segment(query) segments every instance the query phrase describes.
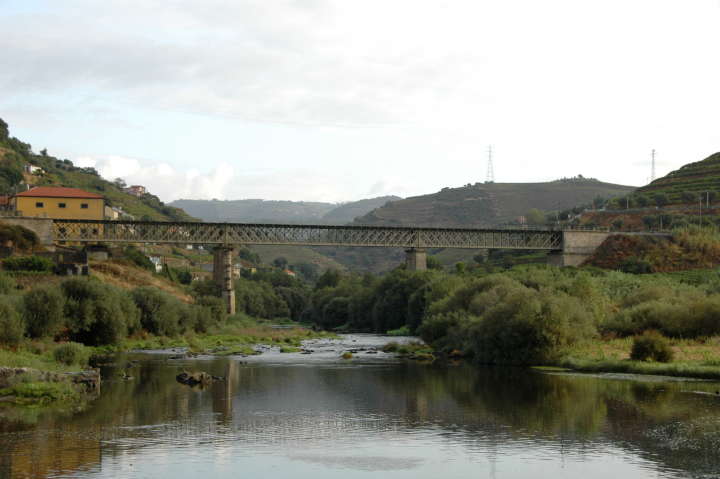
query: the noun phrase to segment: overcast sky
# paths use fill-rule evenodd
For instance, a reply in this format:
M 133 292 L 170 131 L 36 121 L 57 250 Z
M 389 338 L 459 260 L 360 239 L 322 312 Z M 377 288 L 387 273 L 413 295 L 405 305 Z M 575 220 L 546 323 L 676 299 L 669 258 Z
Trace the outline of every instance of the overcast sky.
M 410 196 L 486 179 L 487 146 L 493 144 L 496 182 L 533 182 L 580 174 L 616 183 L 642 185 L 650 178 L 650 149 L 657 149 L 658 176 L 720 150 L 720 0 L 232 0 L 66 0 L 60 1 L 0 0 L 0 117 L 10 124 L 12 134 L 53 155 L 96 168 L 107 178 L 123 177 L 128 183 L 143 184 L 166 201 L 181 198 L 249 198 L 344 201 L 388 194 Z

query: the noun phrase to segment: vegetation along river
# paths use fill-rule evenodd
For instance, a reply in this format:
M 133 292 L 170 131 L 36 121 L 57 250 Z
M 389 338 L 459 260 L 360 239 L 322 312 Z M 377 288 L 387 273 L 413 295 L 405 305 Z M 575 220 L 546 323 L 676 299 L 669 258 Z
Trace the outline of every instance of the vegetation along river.
M 156 478 L 160 477 L 337 478 L 373 477 L 392 478 L 654 478 L 720 478 L 720 402 L 720 383 L 601 375 L 584 375 L 516 368 L 482 368 L 461 364 L 426 364 L 396 360 L 390 354 L 371 352 L 389 341 L 387 337 L 348 334 L 339 340 L 317 340 L 306 345 L 314 354 L 284 353 L 273 350 L 251 357 L 203 357 L 174 359 L 170 354 L 128 354 L 103 370 L 102 396 L 77 413 L 25 410 L 0 421 L 0 477 Z M 226 378 L 202 388 L 192 388 L 175 381 L 181 371 L 203 371 Z M 341 352 L 356 348 L 353 359 L 341 359 Z M 133 377 L 123 380 L 121 372 Z

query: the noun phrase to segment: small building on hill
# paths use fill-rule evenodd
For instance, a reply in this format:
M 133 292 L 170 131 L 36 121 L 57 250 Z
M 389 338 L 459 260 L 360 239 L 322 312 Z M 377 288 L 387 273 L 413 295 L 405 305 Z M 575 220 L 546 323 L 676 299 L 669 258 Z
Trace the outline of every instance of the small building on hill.
M 18 215 L 32 217 L 42 217 L 62 219 L 76 219 L 103 220 L 105 215 L 105 200 L 103 196 L 74 188 L 39 186 L 15 195 L 10 199 L 11 207 Z
M 133 185 L 124 189 L 125 192 L 132 195 L 139 197 L 144 196 L 147 192 L 147 191 L 145 187 L 141 185 Z

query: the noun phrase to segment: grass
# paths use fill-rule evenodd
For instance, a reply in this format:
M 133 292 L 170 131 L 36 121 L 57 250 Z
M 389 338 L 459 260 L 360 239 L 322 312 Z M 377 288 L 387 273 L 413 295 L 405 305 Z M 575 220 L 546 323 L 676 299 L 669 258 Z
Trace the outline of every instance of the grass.
M 173 338 L 147 335 L 126 339 L 120 343 L 115 345 L 96 348 L 97 353 L 107 353 L 132 350 L 153 349 L 162 349 L 186 347 L 193 353 L 203 353 L 219 355 L 244 354 L 248 355 L 256 354 L 253 345 L 262 344 L 286 348 L 289 353 L 293 348 L 298 351 L 303 340 L 321 338 L 335 338 L 335 334 L 324 332 L 316 332 L 299 326 L 295 327 L 280 329 L 273 328 L 271 323 L 261 323 L 251 319 L 241 317 L 205 334 L 190 333 Z
M 424 361 L 431 361 L 435 359 L 433 347 L 420 342 L 413 342 L 401 344 L 394 342 L 387 343 L 382 349 L 383 352 L 392 353 L 396 353 L 397 357 L 403 358 L 414 359 Z
M 0 366 L 17 368 L 24 367 L 45 371 L 56 372 L 70 372 L 82 369 L 85 365 L 72 364 L 68 365 L 57 360 L 54 356 L 54 350 L 61 344 L 48 341 L 44 342 L 40 341 L 27 341 L 15 350 L 0 348 Z
M 0 389 L 0 397 L 12 397 L 12 403 L 20 405 L 43 405 L 58 401 L 78 401 L 80 398 L 80 393 L 68 382 L 22 382 L 10 387 Z
M 670 345 L 674 353 L 675 360 L 670 363 L 664 363 L 629 360 L 633 341 L 631 337 L 594 341 L 568 350 L 564 356 L 551 365 L 586 372 L 609 372 L 639 374 L 647 374 L 708 379 L 720 379 L 720 336 L 695 340 L 681 339 L 669 339 Z

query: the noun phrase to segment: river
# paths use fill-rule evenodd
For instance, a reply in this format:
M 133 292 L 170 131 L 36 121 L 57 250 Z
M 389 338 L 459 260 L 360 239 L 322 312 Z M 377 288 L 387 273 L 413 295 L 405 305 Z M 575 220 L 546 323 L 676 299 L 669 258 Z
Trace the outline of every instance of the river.
M 126 371 L 133 379 L 121 379 L 119 365 L 103 368 L 102 395 L 81 412 L 27 410 L 5 411 L 0 423 L 0 478 L 61 477 L 86 478 L 202 478 L 223 477 L 264 478 L 505 478 L 720 478 L 720 394 L 720 383 L 542 372 L 520 368 L 482 368 L 461 364 L 424 364 L 395 360 L 389 355 L 368 353 L 390 339 L 371 335 L 349 335 L 335 341 L 324 340 L 307 345 L 316 352 L 308 355 L 271 351 L 249 358 L 211 358 L 171 359 L 165 354 L 133 354 L 117 358 L 119 363 L 136 360 Z M 179 384 L 174 377 L 183 370 L 201 370 L 227 378 L 202 389 Z M 359 350 L 347 361 L 338 356 L 350 347 Z

